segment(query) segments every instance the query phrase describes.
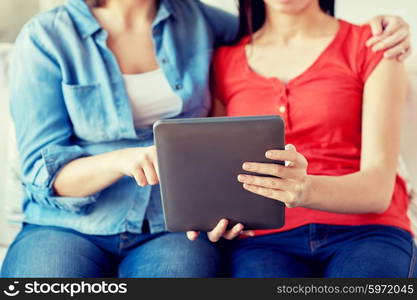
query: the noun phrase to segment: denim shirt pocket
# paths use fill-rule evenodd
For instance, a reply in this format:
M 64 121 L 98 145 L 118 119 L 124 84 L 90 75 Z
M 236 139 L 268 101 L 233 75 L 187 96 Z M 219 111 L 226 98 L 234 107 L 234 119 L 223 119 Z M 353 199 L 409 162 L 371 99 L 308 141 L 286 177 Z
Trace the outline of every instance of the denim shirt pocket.
M 72 123 L 75 135 L 81 139 L 93 142 L 100 142 L 107 141 L 108 137 L 105 129 L 107 124 L 105 107 L 100 84 L 78 85 L 71 85 L 62 83 L 62 90 L 69 117 Z

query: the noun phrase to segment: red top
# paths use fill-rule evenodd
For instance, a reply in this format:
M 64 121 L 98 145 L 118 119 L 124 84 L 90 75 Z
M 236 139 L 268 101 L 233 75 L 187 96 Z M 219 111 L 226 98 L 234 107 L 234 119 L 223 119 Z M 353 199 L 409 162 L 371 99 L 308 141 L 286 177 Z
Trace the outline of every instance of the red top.
M 382 58 L 382 53 L 375 53 L 364 45 L 371 36 L 370 26 L 357 26 L 340 20 L 340 28 L 335 38 L 312 65 L 303 73 L 285 84 L 276 78 L 265 78 L 250 69 L 246 56 L 245 47 L 249 41 L 249 37 L 244 38 L 237 45 L 219 48 L 214 55 L 214 87 L 216 97 L 225 104 L 228 116 L 279 115 L 286 121 L 286 142 L 295 145 L 298 151 L 305 156 L 309 163 L 308 174 L 338 176 L 360 171 L 362 108 L 364 83 Z M 397 175 L 395 189 L 389 209 L 381 214 L 340 214 L 302 208 L 286 209 L 286 225 L 278 230 L 259 230 L 255 234 L 266 234 L 288 230 L 308 224 L 315 223 L 339 225 L 366 225 L 375 224 L 396 226 L 411 231 L 407 213 L 409 200 L 404 181 Z

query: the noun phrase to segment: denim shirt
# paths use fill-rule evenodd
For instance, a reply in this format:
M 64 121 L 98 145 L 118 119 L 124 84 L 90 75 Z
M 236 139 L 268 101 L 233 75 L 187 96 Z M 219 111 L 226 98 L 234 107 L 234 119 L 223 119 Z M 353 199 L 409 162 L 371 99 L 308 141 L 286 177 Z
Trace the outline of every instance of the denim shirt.
M 106 45 L 107 33 L 94 18 L 88 6 L 81 0 L 69 0 L 66 4 L 48 12 L 38 15 L 25 25 L 17 40 L 14 51 L 11 78 L 11 110 L 16 129 L 17 142 L 21 160 L 22 177 L 25 193 L 23 206 L 26 223 L 66 227 L 88 234 L 107 235 L 124 232 L 141 233 L 143 220 L 147 218 L 152 234 L 165 230 L 159 186 L 138 187 L 132 178 L 125 177 L 99 193 L 83 198 L 59 197 L 54 193 L 53 182 L 61 168 L 75 159 L 130 147 L 145 147 L 153 144 L 152 128 L 135 129 L 132 113 L 122 75 L 115 57 Z M 195 0 L 160 0 L 156 17 L 153 23 L 153 38 L 158 62 L 172 88 L 183 101 L 182 111 L 177 117 L 206 117 L 211 107 L 209 85 L 210 63 L 214 47 L 231 42 L 235 37 L 237 29 L 237 19 L 226 13 Z

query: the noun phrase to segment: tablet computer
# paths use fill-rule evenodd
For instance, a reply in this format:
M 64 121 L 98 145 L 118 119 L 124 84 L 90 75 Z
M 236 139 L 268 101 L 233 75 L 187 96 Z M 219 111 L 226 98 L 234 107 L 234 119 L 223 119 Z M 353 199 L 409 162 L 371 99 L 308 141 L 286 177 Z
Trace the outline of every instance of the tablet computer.
M 181 119 L 161 120 L 154 124 L 154 135 L 157 152 L 163 208 L 167 229 L 172 232 L 182 232 L 192 230 L 211 231 L 223 217 L 229 220 L 229 228 L 238 223 L 242 223 L 246 229 L 275 229 L 284 226 L 285 205 L 281 202 L 254 194 L 244 189 L 242 184 L 237 179 L 238 174 L 251 174 L 242 170 L 242 163 L 247 162 L 261 162 L 278 163 L 265 157 L 266 150 L 275 149 L 284 149 L 284 121 L 278 116 L 262 116 L 258 117 L 232 117 Z

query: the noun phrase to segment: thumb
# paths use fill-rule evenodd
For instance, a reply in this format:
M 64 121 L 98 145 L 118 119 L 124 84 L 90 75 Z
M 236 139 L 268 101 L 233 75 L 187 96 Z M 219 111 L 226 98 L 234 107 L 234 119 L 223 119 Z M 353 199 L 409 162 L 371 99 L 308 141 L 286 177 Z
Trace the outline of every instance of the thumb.
M 285 150 L 292 150 L 296 151 L 296 147 L 292 144 L 288 144 L 285 146 Z
M 193 231 L 188 231 L 186 234 L 188 239 L 191 241 L 193 241 L 197 239 L 199 235 L 199 232 Z

